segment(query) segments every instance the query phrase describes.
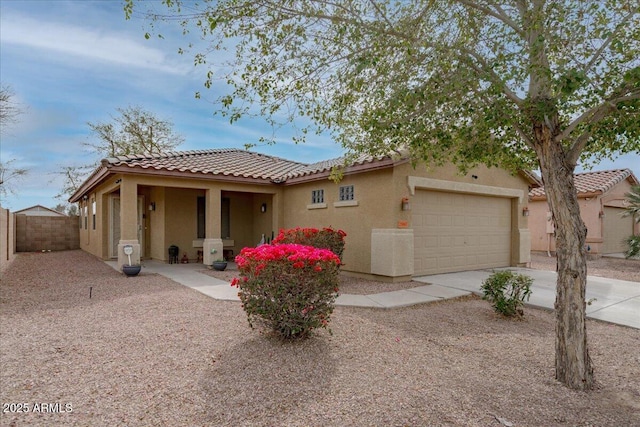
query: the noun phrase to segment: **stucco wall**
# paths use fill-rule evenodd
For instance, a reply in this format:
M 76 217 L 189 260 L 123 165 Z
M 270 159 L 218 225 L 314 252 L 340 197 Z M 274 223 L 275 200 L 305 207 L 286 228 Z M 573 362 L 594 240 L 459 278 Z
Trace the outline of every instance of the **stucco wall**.
M 79 240 L 78 217 L 33 216 L 21 215 L 15 215 L 16 245 L 16 252 L 29 252 L 47 250 L 56 251 L 77 249 L 80 247 Z
M 171 245 L 176 245 L 180 248 L 179 261 L 186 252 L 189 259 L 193 261 L 197 258 L 197 252 L 198 248 L 193 248 L 193 240 L 197 238 L 197 196 L 204 196 L 204 191 L 194 189 L 176 188 L 168 188 L 165 190 L 166 202 L 164 207 L 165 223 L 165 246 L 164 250 L 167 254 L 164 259 L 168 259 L 168 247 Z M 150 237 L 155 240 L 155 235 Z
M 0 271 L 4 271 L 13 260 L 15 257 L 15 245 L 14 222 L 14 215 L 8 210 L 1 207 L 0 208 Z
M 345 251 L 343 255 L 344 271 L 371 273 L 371 230 L 375 228 L 390 228 L 396 226 L 395 213 L 396 204 L 392 202 L 393 192 L 393 173 L 391 169 L 345 176 L 338 184 L 326 179 L 286 187 L 283 206 L 284 210 L 284 228 L 305 227 L 321 227 L 330 226 L 343 230 L 347 233 Z M 339 186 L 354 185 L 354 196 L 358 206 L 339 206 Z M 312 190 L 324 189 L 325 207 L 317 208 L 311 204 Z
M 402 199 L 407 197 L 410 205 L 413 199 L 408 184 L 408 176 L 430 178 L 484 186 L 517 190 L 522 197 L 512 199 L 512 263 L 516 265 L 529 263 L 528 217 L 522 216 L 522 209 L 527 205 L 528 181 L 519 175 L 512 175 L 505 170 L 482 167 L 475 168 L 461 176 L 453 165 L 429 169 L 422 164 L 414 168 L 410 163 L 406 162 L 391 168 L 351 175 L 347 175 L 337 184 L 327 179 L 299 184 L 286 186 L 283 203 L 285 228 L 313 226 L 314 227 L 331 226 L 342 229 L 347 232 L 343 271 L 368 274 L 372 272 L 371 259 L 372 230 L 377 229 L 412 229 L 412 210 L 402 210 Z M 354 185 L 356 206 L 338 207 L 339 187 L 343 185 Z M 324 188 L 325 207 L 315 208 L 311 203 L 311 191 Z M 404 238 L 404 234 L 399 233 L 396 238 Z

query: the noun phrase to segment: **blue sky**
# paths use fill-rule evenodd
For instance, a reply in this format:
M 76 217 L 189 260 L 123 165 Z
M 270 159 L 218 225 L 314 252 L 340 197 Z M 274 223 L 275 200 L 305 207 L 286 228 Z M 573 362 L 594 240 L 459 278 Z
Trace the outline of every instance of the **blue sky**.
M 0 141 L 0 159 L 3 163 L 15 159 L 11 166 L 29 168 L 29 175 L 14 184 L 16 193 L 1 200 L 1 205 L 14 211 L 38 204 L 53 208 L 60 200 L 54 198 L 62 186 L 60 177 L 55 173 L 64 167 L 90 164 L 97 160 L 82 144 L 91 141 L 87 122 L 109 121 L 119 107 L 139 106 L 173 122 L 175 131 L 183 135 L 186 141 L 177 149 L 186 150 L 230 147 L 243 148 L 246 143 L 257 143 L 261 136 L 272 136 L 272 130 L 262 119 L 245 119 L 231 125 L 226 118 L 214 114 L 217 106 L 211 101 L 228 89 L 219 85 L 208 90 L 203 87 L 207 68 L 194 66 L 191 55 L 178 55 L 177 50 L 192 40 L 197 46 L 204 46 L 194 35 L 189 41 L 183 37 L 179 28 L 160 28 L 165 38 L 144 39 L 145 23 L 139 19 L 125 20 L 121 3 L 117 1 L 30 1 L 0 0 L 0 76 L 2 84 L 11 86 L 16 100 L 25 111 L 16 124 L 3 130 Z M 285 128 L 276 131 L 276 145 L 256 147 L 255 151 L 303 162 L 313 162 L 340 156 L 343 150 L 327 136 L 310 136 L 306 144 L 296 145 L 291 141 L 296 130 Z M 615 161 L 604 161 L 594 169 L 631 168 L 640 179 L 640 159 L 637 154 L 622 157 Z M 202 91 L 203 99 L 194 99 L 195 91 Z
M 257 143 L 261 136 L 272 136 L 273 130 L 261 119 L 245 119 L 231 125 L 226 118 L 214 114 L 216 107 L 212 102 L 219 94 L 227 91 L 226 87 L 203 88 L 207 68 L 194 66 L 192 56 L 177 54 L 178 47 L 188 44 L 178 28 L 162 28 L 164 40 L 155 37 L 145 40 L 145 23 L 140 19 L 125 20 L 121 3 L 116 1 L 29 1 L 0 0 L 0 74 L 2 85 L 10 85 L 15 95 L 15 99 L 25 111 L 15 125 L 3 129 L 0 142 L 0 160 L 4 162 L 15 159 L 11 166 L 28 168 L 31 172 L 14 186 L 17 194 L 8 196 L 1 201 L 3 207 L 18 210 L 37 204 L 52 207 L 61 201 L 53 197 L 62 189 L 61 178 L 55 172 L 66 166 L 91 164 L 98 159 L 82 145 L 92 139 L 86 122 L 108 121 L 116 113 L 116 108 L 137 105 L 173 122 L 175 131 L 184 136 L 185 141 L 177 150 L 189 150 L 233 147 L 244 148 L 245 143 Z M 276 132 L 276 145 L 255 147 L 256 151 L 308 163 L 340 156 L 344 151 L 327 136 L 314 136 L 301 146 L 291 142 L 296 130 L 284 128 Z M 202 91 L 202 99 L 195 99 L 195 91 Z

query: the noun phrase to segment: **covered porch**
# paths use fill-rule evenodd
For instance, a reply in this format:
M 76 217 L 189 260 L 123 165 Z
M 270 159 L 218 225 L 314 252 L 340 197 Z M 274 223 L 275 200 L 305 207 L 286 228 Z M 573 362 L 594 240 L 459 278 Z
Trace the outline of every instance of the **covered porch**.
M 256 185 L 240 185 L 231 183 L 199 182 L 158 182 L 133 176 L 122 175 L 113 189 L 103 194 L 103 205 L 107 208 L 103 219 L 104 241 L 103 253 L 108 253 L 108 258 L 117 259 L 118 268 L 129 263 L 129 256 L 124 253 L 124 246 L 132 246 L 131 263 L 139 263 L 141 259 L 152 259 L 167 263 L 177 261 L 170 258 L 169 246 L 178 247 L 177 262 L 201 263 L 210 266 L 214 260 L 223 259 L 231 260 L 245 246 L 255 246 L 263 240 L 269 242 L 279 229 L 280 210 L 279 205 L 281 198 L 278 188 Z

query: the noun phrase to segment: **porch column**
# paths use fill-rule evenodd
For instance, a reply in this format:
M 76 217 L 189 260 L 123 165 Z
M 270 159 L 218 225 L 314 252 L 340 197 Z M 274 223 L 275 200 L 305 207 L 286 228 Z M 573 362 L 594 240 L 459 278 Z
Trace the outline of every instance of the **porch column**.
M 217 259 L 223 258 L 223 242 L 221 238 L 221 191 L 218 187 L 206 190 L 205 213 L 206 211 L 205 228 L 205 238 L 203 242 L 203 265 L 211 265 Z
M 133 253 L 130 255 L 132 264 L 140 264 L 140 244 L 138 240 L 137 207 L 137 184 L 132 180 L 124 176 L 120 184 L 120 229 L 121 233 L 118 248 L 118 268 L 121 269 L 122 265 L 129 263 L 129 257 L 124 252 L 124 247 L 130 244 L 133 248 Z

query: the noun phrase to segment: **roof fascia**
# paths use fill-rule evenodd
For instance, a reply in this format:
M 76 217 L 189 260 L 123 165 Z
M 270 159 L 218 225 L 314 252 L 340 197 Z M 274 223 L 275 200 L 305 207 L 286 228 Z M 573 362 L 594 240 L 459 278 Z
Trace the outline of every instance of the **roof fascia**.
M 76 191 L 68 200 L 71 204 L 77 202 L 81 199 L 83 195 L 88 193 L 96 186 L 107 176 L 110 174 L 109 169 L 101 165 Z
M 276 185 L 271 178 L 256 178 L 231 175 L 217 174 L 183 171 L 159 169 L 152 168 L 132 167 L 124 165 L 112 166 L 109 169 L 111 173 L 118 173 L 130 175 L 148 175 L 160 177 L 172 178 L 199 179 L 217 181 L 236 182 L 257 184 L 266 185 Z

